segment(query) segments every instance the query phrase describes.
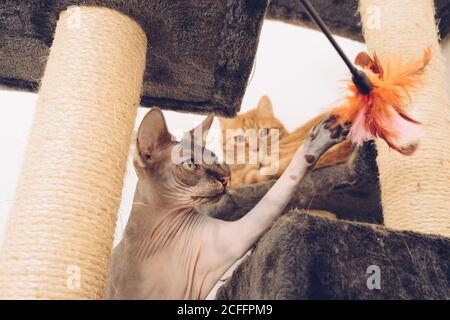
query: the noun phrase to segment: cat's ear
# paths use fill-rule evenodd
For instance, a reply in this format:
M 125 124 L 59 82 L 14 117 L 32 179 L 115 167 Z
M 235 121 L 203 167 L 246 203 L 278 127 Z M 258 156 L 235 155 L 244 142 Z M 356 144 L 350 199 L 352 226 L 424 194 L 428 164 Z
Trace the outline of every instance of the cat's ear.
M 206 145 L 206 139 L 214 119 L 214 115 L 210 114 L 209 116 L 202 121 L 202 123 L 190 131 L 185 138 L 188 138 L 196 144 L 205 147 Z
M 258 104 L 257 109 L 259 116 L 266 117 L 273 117 L 274 115 L 273 110 L 273 106 L 271 101 L 269 97 L 265 95 L 259 100 Z
M 171 135 L 168 130 L 164 116 L 161 110 L 157 108 L 152 108 L 146 115 L 142 121 L 140 126 L 138 130 L 137 139 L 137 146 L 139 154 L 144 161 L 150 160 L 155 149 L 162 145 L 171 142 Z

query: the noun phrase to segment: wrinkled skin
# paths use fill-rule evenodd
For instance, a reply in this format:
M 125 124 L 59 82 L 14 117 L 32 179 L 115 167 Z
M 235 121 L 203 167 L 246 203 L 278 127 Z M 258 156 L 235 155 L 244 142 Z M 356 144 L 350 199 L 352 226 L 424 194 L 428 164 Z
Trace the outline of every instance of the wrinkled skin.
M 199 214 L 193 208 L 198 205 L 218 202 L 226 190 L 231 176 L 228 166 L 218 163 L 214 154 L 210 153 L 199 163 L 193 163 L 198 152 L 209 152 L 204 147 L 206 134 L 212 122 L 212 117 L 208 117 L 196 130 L 201 129 L 202 134 L 197 135 L 189 134 L 194 144 L 174 142 L 168 131 L 163 114 L 159 109 L 153 108 L 145 117 L 139 129 L 137 139 L 137 155 L 134 163 L 138 178 L 133 207 L 121 243 L 115 248 L 110 267 L 106 298 L 111 299 L 204 299 L 226 271 L 251 248 L 254 243 L 269 227 L 274 220 L 281 214 L 307 170 L 313 166 L 327 149 L 345 139 L 348 129 L 340 126 L 333 126 L 334 119 L 328 119 L 314 128 L 309 139 L 299 148 L 285 172 L 257 205 L 240 220 L 232 222 L 223 221 Z M 174 161 L 173 154 L 179 155 L 181 150 L 185 152 Z M 190 145 L 196 145 L 196 150 L 191 151 Z

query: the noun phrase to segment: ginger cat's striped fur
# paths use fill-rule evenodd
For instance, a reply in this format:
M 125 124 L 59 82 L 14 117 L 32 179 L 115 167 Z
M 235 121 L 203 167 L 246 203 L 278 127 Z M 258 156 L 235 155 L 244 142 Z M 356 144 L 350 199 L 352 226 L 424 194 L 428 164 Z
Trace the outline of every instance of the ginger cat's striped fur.
M 270 156 L 259 160 L 257 164 L 230 164 L 231 170 L 231 186 L 236 187 L 247 184 L 252 184 L 260 182 L 279 178 L 289 164 L 295 152 L 308 136 L 312 128 L 324 120 L 328 117 L 328 113 L 321 114 L 303 125 L 291 133 L 288 132 L 279 119 L 275 117 L 271 100 L 267 96 L 263 96 L 260 100 L 257 107 L 232 119 L 221 118 L 220 123 L 223 139 L 223 148 L 224 156 L 227 152 L 227 139 L 233 139 L 233 142 L 228 141 L 228 146 L 231 143 L 236 143 L 240 140 L 244 141 L 245 137 L 242 133 L 249 129 L 255 129 L 262 133 L 272 135 L 276 128 L 279 133 L 279 156 L 278 171 L 274 174 L 265 174 L 264 169 L 274 165 Z M 316 169 L 334 165 L 345 162 L 349 159 L 352 152 L 351 142 L 345 141 L 335 146 L 322 156 L 316 166 Z M 240 130 L 233 136 L 226 136 L 226 129 Z M 250 151 L 248 141 L 245 140 L 245 150 L 247 158 Z M 270 144 L 269 146 L 269 156 L 270 154 Z

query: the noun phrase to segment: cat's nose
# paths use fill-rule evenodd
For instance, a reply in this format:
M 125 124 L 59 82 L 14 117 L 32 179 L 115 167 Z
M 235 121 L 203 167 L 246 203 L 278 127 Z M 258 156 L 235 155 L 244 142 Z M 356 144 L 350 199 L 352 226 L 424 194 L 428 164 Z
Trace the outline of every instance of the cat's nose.
M 226 187 L 228 184 L 230 180 L 230 177 L 228 176 L 224 176 L 226 177 L 221 177 L 220 180 L 223 186 Z

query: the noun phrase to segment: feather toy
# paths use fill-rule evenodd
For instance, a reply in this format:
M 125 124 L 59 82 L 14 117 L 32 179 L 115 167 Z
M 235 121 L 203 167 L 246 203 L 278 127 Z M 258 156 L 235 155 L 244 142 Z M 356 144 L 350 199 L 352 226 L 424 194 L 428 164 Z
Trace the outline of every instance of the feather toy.
M 408 62 L 387 60 L 382 63 L 376 55 L 372 58 L 366 53 L 359 53 L 354 64 L 361 66 L 362 70 L 357 69 L 352 63 L 339 45 L 322 19 L 309 0 L 300 0 L 305 10 L 330 42 L 343 61 L 347 66 L 353 77 L 348 87 L 350 93 L 345 100 L 344 104 L 332 110 L 333 122 L 338 124 L 351 123 L 349 138 L 355 145 L 360 145 L 365 141 L 377 138 L 384 139 L 390 147 L 404 155 L 412 155 L 417 148 L 420 137 L 419 122 L 408 116 L 405 110 L 405 106 L 410 100 L 410 91 L 419 86 L 424 72 L 432 57 L 432 49 L 426 49 L 422 58 Z
M 349 135 L 349 139 L 357 145 L 361 145 L 365 141 L 377 138 L 383 139 L 393 149 L 404 155 L 410 155 L 414 153 L 419 143 L 420 135 L 419 122 L 410 117 L 405 110 L 405 105 L 410 102 L 411 91 L 421 84 L 423 74 L 432 57 L 432 49 L 426 49 L 422 58 L 405 62 L 401 60 L 396 61 L 386 60 L 382 62 L 375 54 L 373 58 L 363 52 L 357 56 L 355 64 L 360 66 L 372 85 L 372 90 L 364 95 L 355 84 L 353 80 L 349 82 L 348 89 L 350 93 L 345 100 L 344 104 L 332 110 L 331 114 L 336 115 L 339 123 L 352 123 Z

